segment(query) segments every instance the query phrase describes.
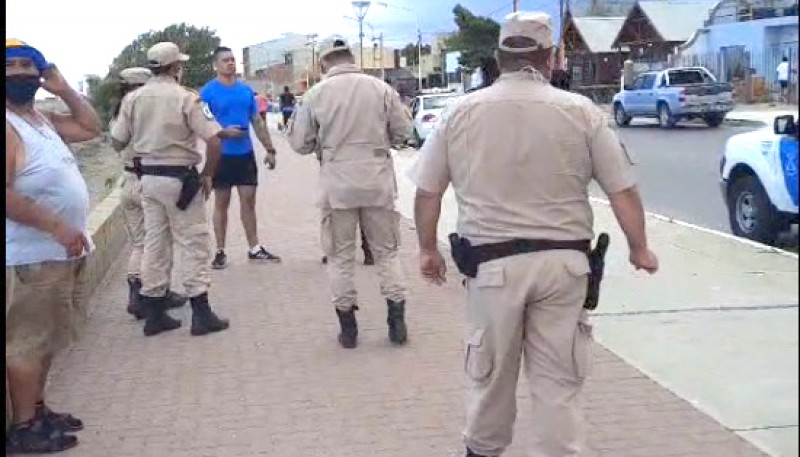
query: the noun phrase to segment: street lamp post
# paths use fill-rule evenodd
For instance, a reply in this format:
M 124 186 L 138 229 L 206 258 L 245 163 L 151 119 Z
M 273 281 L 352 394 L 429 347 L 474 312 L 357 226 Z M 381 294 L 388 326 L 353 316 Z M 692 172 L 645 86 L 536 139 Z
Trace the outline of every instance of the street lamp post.
M 363 20 L 366 15 L 371 2 L 364 0 L 356 0 L 351 2 L 354 8 L 359 25 L 359 37 L 360 59 L 360 66 L 363 70 L 363 40 L 364 36 L 363 29 Z

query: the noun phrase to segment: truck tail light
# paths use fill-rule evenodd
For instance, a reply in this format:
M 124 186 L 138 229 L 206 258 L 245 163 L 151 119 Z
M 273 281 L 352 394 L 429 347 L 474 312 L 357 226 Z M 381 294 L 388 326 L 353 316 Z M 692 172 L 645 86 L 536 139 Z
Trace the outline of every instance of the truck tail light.
M 681 89 L 679 93 L 679 102 L 685 102 L 686 100 L 685 89 Z
M 436 120 L 436 116 L 432 114 L 427 114 L 423 116 L 422 121 L 422 122 L 426 122 L 426 123 L 435 121 Z

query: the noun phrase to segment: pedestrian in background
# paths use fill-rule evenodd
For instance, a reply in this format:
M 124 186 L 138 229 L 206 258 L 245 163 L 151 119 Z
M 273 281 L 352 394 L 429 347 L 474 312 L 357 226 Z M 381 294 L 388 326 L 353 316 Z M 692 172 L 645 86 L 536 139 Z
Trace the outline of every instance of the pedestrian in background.
M 40 51 L 18 40 L 6 40 L 6 281 L 6 375 L 12 410 L 11 426 L 6 430 L 6 453 L 52 453 L 66 450 L 78 445 L 78 438 L 68 433 L 83 430 L 83 422 L 70 414 L 52 412 L 45 402 L 45 389 L 53 358 L 77 336 L 86 318 L 85 270 L 87 257 L 94 248 L 88 229 L 89 193 L 75 157 L 67 144 L 87 141 L 102 134 L 101 121 L 89 102 L 69 85 L 56 67 L 48 62 Z M 69 114 L 42 112 L 35 107 L 35 95 L 41 88 L 61 99 L 69 110 Z
M 357 66 L 352 52 L 342 39 L 324 41 L 319 56 L 324 78 L 304 95 L 303 103 L 295 114 L 288 135 L 291 147 L 300 154 L 321 153 L 321 238 L 324 252 L 327 256 L 332 299 L 341 328 L 338 341 L 345 348 L 354 348 L 357 344 L 358 327 L 355 312 L 358 308 L 354 276 L 356 228 L 360 223 L 372 250 L 381 280 L 381 291 L 387 303 L 389 338 L 394 344 L 404 344 L 408 338 L 405 320 L 406 289 L 398 254 L 400 240 L 399 217 L 395 209 L 397 186 L 390 148 L 394 145 L 405 144 L 411 136 L 411 117 L 395 90 L 379 79 L 364 74 Z
M 445 262 L 438 248 L 437 228 L 443 193 L 452 183 L 460 211 L 456 234 L 451 235 L 454 257 L 464 270 L 469 322 L 464 366 L 469 382 L 466 426 L 464 436 L 468 457 L 500 456 L 511 443 L 517 408 L 517 384 L 523 356 L 530 387 L 532 427 L 524 432 L 532 436 L 533 448 L 530 455 L 552 457 L 581 456 L 584 448 L 584 430 L 578 398 L 590 370 L 592 337 L 584 306 L 590 269 L 587 255 L 593 236 L 592 215 L 587 186 L 595 178 L 608 197 L 629 244 L 631 264 L 652 274 L 659 267 L 655 256 L 648 248 L 642 204 L 637 191 L 631 160 L 600 109 L 585 97 L 551 87 L 550 79 L 554 62 L 551 18 L 544 13 L 515 13 L 501 27 L 497 57 L 502 76 L 489 87 L 467 95 L 444 117 L 426 142 L 410 175 L 416 185 L 415 216 L 420 249 L 420 275 L 438 285 L 445 281 Z
M 276 153 L 266 124 L 261 118 L 253 90 L 237 78 L 235 58 L 231 49 L 226 47 L 218 47 L 214 53 L 214 66 L 217 76 L 200 90 L 200 95 L 218 122 L 223 126 L 222 147 L 222 156 L 214 181 L 214 207 L 213 222 L 217 248 L 212 264 L 214 269 L 221 269 L 227 266 L 226 244 L 229 207 L 233 188 L 236 188 L 240 203 L 240 215 L 248 245 L 247 257 L 250 261 L 269 262 L 281 262 L 280 257 L 268 251 L 259 241 L 256 211 L 256 200 L 258 181 L 258 167 L 249 131 L 250 124 L 266 152 L 264 161 L 270 169 L 274 169 L 276 162 Z

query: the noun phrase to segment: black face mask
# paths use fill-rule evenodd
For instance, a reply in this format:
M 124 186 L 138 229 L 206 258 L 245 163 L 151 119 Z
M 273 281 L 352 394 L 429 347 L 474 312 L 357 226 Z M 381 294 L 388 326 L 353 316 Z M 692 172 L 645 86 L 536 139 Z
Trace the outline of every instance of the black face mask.
M 40 77 L 33 75 L 12 75 L 6 77 L 5 85 L 6 87 L 6 99 L 15 105 L 24 105 L 30 103 L 35 97 L 36 93 L 41 86 Z

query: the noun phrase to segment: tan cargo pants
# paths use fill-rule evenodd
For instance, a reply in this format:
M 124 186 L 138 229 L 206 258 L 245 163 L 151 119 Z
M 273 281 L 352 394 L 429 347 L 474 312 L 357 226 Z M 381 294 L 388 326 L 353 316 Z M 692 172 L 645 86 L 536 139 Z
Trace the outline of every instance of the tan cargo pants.
M 141 295 L 149 297 L 164 297 L 170 285 L 171 274 L 174 263 L 172 249 L 173 240 L 177 247 L 177 252 L 184 264 L 183 273 L 183 283 L 187 296 L 195 297 L 208 291 L 210 284 L 210 251 L 209 244 L 210 236 L 203 195 L 200 191 L 185 210 L 178 209 L 176 205 L 182 184 L 178 178 L 146 175 L 140 179 L 142 188 L 141 192 L 145 226 L 145 232 L 141 279 L 142 283 Z
M 131 257 L 128 263 L 128 276 L 140 277 L 141 273 L 141 265 L 144 247 L 145 230 L 144 225 L 144 214 L 142 206 L 141 190 L 142 186 L 140 181 L 135 174 L 128 172 L 124 172 L 124 180 L 121 192 L 121 205 L 123 212 L 124 222 L 132 248 L 131 253 Z
M 360 223 L 373 254 L 380 278 L 380 287 L 382 295 L 387 299 L 397 302 L 405 300 L 406 292 L 405 282 L 398 256 L 398 249 L 400 242 L 399 215 L 392 209 L 378 207 L 367 207 L 345 210 L 323 210 L 321 226 L 321 242 L 324 253 L 328 258 L 328 270 L 333 305 L 338 309 L 346 311 L 357 305 L 357 293 L 354 280 L 355 269 L 356 231 Z
M 575 251 L 545 251 L 509 257 L 481 264 L 477 277 L 467 281 L 470 333 L 466 345 L 465 370 L 469 379 L 467 420 L 464 436 L 466 445 L 476 453 L 499 456 L 512 441 L 512 431 L 517 412 L 516 395 L 521 359 L 525 361 L 525 371 L 529 382 L 533 414 L 533 426 L 525 432 L 534 436 L 534 447 L 529 455 L 533 457 L 576 457 L 582 455 L 585 435 L 578 397 L 591 365 L 592 337 L 583 306 L 587 284 L 588 262 L 585 254 Z

